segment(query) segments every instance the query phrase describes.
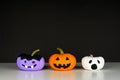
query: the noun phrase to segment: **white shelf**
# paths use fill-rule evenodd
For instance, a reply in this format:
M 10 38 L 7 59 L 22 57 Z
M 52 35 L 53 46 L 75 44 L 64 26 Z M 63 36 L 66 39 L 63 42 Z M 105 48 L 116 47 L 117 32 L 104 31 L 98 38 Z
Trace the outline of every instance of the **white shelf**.
M 53 70 L 48 67 L 44 67 L 46 68 L 40 71 L 22 71 L 18 69 L 15 63 L 0 63 L 0 80 L 120 80 L 120 63 L 118 62 L 113 62 L 111 63 L 106 63 L 103 69 L 102 70 L 94 71 L 84 70 L 78 62 L 77 66 L 72 70 L 68 71 L 57 71 Z M 46 65 L 48 66 L 47 63 Z

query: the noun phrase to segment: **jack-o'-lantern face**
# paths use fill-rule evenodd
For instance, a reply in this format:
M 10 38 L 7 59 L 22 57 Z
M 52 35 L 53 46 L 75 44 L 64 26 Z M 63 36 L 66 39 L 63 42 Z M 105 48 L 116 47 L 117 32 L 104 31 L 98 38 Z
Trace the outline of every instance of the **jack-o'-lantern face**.
M 76 64 L 76 59 L 73 55 L 69 53 L 64 53 L 66 54 L 53 54 L 49 59 L 49 63 L 50 67 L 54 69 L 55 70 L 70 70 L 74 68 Z

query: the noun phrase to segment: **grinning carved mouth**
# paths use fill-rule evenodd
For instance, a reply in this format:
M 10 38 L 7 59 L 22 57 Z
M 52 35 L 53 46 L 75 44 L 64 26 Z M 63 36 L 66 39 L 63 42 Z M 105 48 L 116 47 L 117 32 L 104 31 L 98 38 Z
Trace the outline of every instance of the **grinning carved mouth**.
M 55 67 L 58 68 L 65 68 L 63 69 L 67 68 L 72 64 L 70 63 L 68 64 L 62 64 L 64 65 L 60 64 L 56 65 L 58 64 L 54 64 Z
M 36 64 L 32 66 L 27 66 L 23 64 L 22 65 L 23 67 L 28 68 L 33 68 L 37 66 L 37 64 Z

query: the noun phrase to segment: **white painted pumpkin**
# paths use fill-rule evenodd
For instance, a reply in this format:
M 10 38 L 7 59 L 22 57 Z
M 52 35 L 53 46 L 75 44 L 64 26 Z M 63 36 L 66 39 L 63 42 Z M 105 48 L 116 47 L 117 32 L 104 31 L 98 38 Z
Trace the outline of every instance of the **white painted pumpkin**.
M 105 62 L 104 58 L 100 56 L 101 57 L 93 57 L 93 55 L 89 55 L 91 56 L 86 56 L 82 58 L 81 63 L 83 68 L 89 70 L 99 70 L 103 68 L 105 63 Z

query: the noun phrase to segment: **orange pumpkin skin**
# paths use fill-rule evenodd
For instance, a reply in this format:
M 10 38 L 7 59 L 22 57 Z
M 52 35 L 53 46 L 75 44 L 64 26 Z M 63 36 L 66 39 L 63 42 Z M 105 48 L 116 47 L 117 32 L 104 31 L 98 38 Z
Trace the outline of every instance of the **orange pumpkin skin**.
M 61 71 L 70 70 L 74 68 L 76 64 L 76 59 L 72 54 L 68 53 L 64 53 L 60 54 L 56 53 L 52 55 L 51 55 L 49 59 L 49 64 L 52 69 Z

